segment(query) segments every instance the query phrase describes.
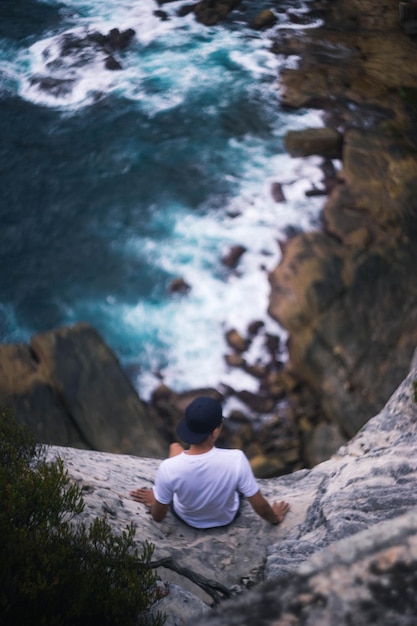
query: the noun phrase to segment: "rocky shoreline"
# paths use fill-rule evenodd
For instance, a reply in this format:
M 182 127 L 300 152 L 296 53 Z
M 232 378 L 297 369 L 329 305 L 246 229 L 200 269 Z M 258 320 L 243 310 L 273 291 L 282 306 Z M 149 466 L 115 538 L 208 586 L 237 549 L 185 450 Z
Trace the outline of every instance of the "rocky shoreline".
M 277 476 L 315 465 L 330 456 L 382 407 L 406 373 L 417 338 L 417 283 L 415 272 L 417 165 L 417 77 L 413 69 L 417 49 L 416 38 L 405 31 L 396 3 L 384 0 L 376 7 L 367 0 L 356 0 L 347 7 L 342 0 L 313 1 L 307 21 L 319 16 L 323 24 L 319 28 L 274 30 L 278 5 L 257 15 L 253 28 L 269 28 L 275 54 L 299 56 L 298 69 L 284 69 L 279 78 L 280 106 L 293 108 L 316 107 L 325 112 L 325 128 L 287 134 L 286 149 L 293 156 L 317 154 L 323 157 L 323 187 L 310 192 L 325 196 L 321 230 L 308 233 L 290 233 L 282 244 L 282 260 L 270 275 L 271 293 L 268 313 L 289 332 L 288 346 L 281 346 L 278 337 L 267 334 L 261 322 L 254 320 L 243 337 L 231 327 L 225 335 L 229 350 L 225 357 L 228 366 L 241 368 L 259 382 L 257 394 L 229 388 L 194 390 L 179 395 L 164 385 L 156 389 L 148 406 L 139 400 L 124 375 L 117 374 L 118 384 L 102 395 L 98 383 L 106 385 L 110 361 L 113 373 L 121 368 L 91 328 L 60 329 L 34 338 L 29 346 L 0 346 L 0 402 L 8 402 L 24 422 L 31 419 L 42 442 L 161 457 L 168 441 L 175 436 L 174 427 L 186 404 L 200 392 L 225 400 L 236 397 L 248 410 L 231 411 L 221 444 L 240 447 L 247 453 L 258 477 Z M 188 6 L 204 24 L 216 23 L 241 4 L 235 1 L 203 2 Z M 134 32 L 114 32 L 93 43 L 113 52 L 128 44 Z M 254 338 L 263 340 L 266 358 L 262 364 L 251 362 L 247 353 Z M 245 249 L 238 245 L 222 260 L 227 267 L 236 268 Z M 152 446 L 143 448 L 141 431 L 150 425 Z M 115 412 L 121 414 L 119 394 L 123 394 L 126 419 L 113 424 Z M 94 365 L 89 364 L 82 344 L 87 336 Z M 283 201 L 279 181 L 270 192 L 278 202 Z M 94 393 L 85 394 L 93 370 L 96 382 Z M 187 293 L 187 285 L 180 281 L 171 290 Z M 331 159 L 341 159 L 342 171 L 336 172 Z M 269 416 L 262 424 L 252 416 Z M 74 362 L 67 367 L 68 354 L 73 354 Z M 111 436 L 102 434 L 104 424 Z
M 293 233 L 281 246 L 283 259 L 269 277 L 271 288 L 269 314 L 289 332 L 288 359 L 280 359 L 277 338 L 265 337 L 265 352 L 271 356 L 267 365 L 249 364 L 245 355 L 255 332 L 263 332 L 255 321 L 244 338 L 231 328 L 226 338 L 231 351 L 225 357 L 230 367 L 240 367 L 260 380 L 258 393 L 253 394 L 224 390 L 226 397 L 236 394 L 252 412 L 273 416 L 265 430 L 252 430 L 243 414 L 231 414 L 232 432 L 227 436 L 246 451 L 260 476 L 277 475 L 320 462 L 356 433 L 370 416 L 379 411 L 405 374 L 417 339 L 417 281 L 415 270 L 417 191 L 417 77 L 414 71 L 417 41 L 410 21 L 403 19 L 399 4 L 385 0 L 377 6 L 367 0 L 356 0 L 348 5 L 341 0 L 312 2 L 306 22 L 318 16 L 322 21 L 320 28 L 273 30 L 274 19 L 258 21 L 259 27 L 271 27 L 274 53 L 299 57 L 297 69 L 284 69 L 279 77 L 281 106 L 291 108 L 317 108 L 324 111 L 325 128 L 289 133 L 286 138 L 286 150 L 293 156 L 319 155 L 323 157 L 323 188 L 312 192 L 328 196 L 324 203 L 321 229 L 310 233 Z M 341 159 L 342 170 L 336 173 L 331 159 Z M 237 264 L 242 250 L 228 256 Z M 209 3 L 212 8 L 227 3 Z M 277 459 L 284 459 L 284 469 Z M 157 406 L 159 392 L 154 397 Z
M 281 76 L 283 105 L 291 107 L 316 106 L 324 109 L 326 126 L 342 135 L 342 169 L 337 175 L 337 182 L 324 205 L 321 231 L 294 236 L 284 244 L 282 262 L 271 274 L 270 315 L 289 331 L 289 367 L 308 387 L 319 405 L 320 422 L 336 423 L 343 435 L 350 437 L 380 408 L 404 376 L 417 339 L 417 282 L 415 271 L 417 164 L 417 78 L 414 68 L 417 49 L 416 38 L 406 34 L 399 17 L 398 4 L 390 2 L 372 3 L 365 0 L 357 0 L 348 4 L 337 0 L 318 4 L 325 18 L 325 27 L 305 31 L 301 39 L 290 33 L 281 33 L 275 44 L 275 50 L 300 54 L 299 68 L 284 70 Z

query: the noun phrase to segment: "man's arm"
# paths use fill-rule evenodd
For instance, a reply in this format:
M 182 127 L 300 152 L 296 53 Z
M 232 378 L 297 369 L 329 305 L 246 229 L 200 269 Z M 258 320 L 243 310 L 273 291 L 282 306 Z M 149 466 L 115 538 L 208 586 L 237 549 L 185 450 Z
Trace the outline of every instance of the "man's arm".
M 247 498 L 256 513 L 261 517 L 270 523 L 276 525 L 281 523 L 290 509 L 289 503 L 283 501 L 279 502 L 276 502 L 271 506 L 262 494 L 260 490 L 252 496 Z
M 169 504 L 163 504 L 156 500 L 152 489 L 145 488 L 141 488 L 130 492 L 132 499 L 136 501 L 144 504 L 150 508 L 151 513 L 152 517 L 155 521 L 160 522 L 164 519 L 167 513 L 169 508 Z

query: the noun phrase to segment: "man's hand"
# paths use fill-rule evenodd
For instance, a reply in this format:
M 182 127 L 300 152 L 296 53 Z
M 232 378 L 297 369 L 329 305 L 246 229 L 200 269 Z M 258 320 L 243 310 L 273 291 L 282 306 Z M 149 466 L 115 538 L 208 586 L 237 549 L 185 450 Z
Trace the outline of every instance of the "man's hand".
M 260 490 L 252 496 L 247 498 L 252 507 L 258 515 L 270 523 L 274 525 L 280 524 L 284 519 L 290 508 L 290 505 L 284 501 L 276 502 L 271 506 L 262 494 Z
M 153 490 L 148 488 L 140 488 L 130 492 L 131 498 L 137 502 L 144 504 L 150 508 L 154 505 L 156 501 L 154 495 Z
M 152 517 L 155 521 L 160 522 L 164 519 L 168 511 L 169 505 L 160 503 L 156 499 L 153 490 L 148 488 L 140 488 L 130 492 L 130 497 L 137 502 L 141 503 L 145 505 L 150 508 L 151 513 Z
M 272 509 L 274 512 L 278 520 L 278 523 L 281 523 L 284 519 L 290 508 L 290 504 L 284 501 L 279 501 L 281 502 L 274 502 L 272 505 Z

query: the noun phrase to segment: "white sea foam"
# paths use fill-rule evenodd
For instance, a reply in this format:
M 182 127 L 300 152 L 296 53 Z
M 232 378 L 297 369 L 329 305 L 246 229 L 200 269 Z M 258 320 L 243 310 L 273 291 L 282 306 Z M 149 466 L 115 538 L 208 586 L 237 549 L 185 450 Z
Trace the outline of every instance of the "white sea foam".
M 142 397 L 148 397 L 160 378 L 177 390 L 224 383 L 240 389 L 256 391 L 257 381 L 241 371 L 227 368 L 224 357 L 228 350 L 223 333 L 232 327 L 245 335 L 249 322 L 263 320 L 267 331 L 286 338 L 286 332 L 266 315 L 269 293 L 268 272 L 278 263 L 280 256 L 278 242 L 289 223 L 306 230 L 317 218 L 322 202 L 320 198 L 306 198 L 305 191 L 321 179 L 320 158 L 291 159 L 282 151 L 282 137 L 288 129 L 322 125 L 320 114 L 311 112 L 291 116 L 279 112 L 277 98 L 279 58 L 270 52 L 266 35 L 251 32 L 251 38 L 243 38 L 241 33 L 216 27 L 208 29 L 196 22 L 192 16 L 177 19 L 175 12 L 184 1 L 163 5 L 171 19 L 164 21 L 154 15 L 157 6 L 153 0 L 108 0 L 102 1 L 70 0 L 65 4 L 74 11 L 66 31 L 51 34 L 17 55 L 14 68 L 7 66 L 21 97 L 44 107 L 58 108 L 71 112 L 90 105 L 100 96 L 114 93 L 132 102 L 151 119 L 188 101 L 198 103 L 203 117 L 210 119 L 222 105 L 227 107 L 229 95 L 236 83 L 244 83 L 245 89 L 235 92 L 238 104 L 255 103 L 262 109 L 260 118 L 268 117 L 269 132 L 267 137 L 255 129 L 224 140 L 217 149 L 224 159 L 225 166 L 215 174 L 234 183 L 235 195 L 225 200 L 225 206 L 214 209 L 210 206 L 211 198 L 197 211 L 173 203 L 158 207 L 152 215 L 154 229 L 170 220 L 172 224 L 165 240 L 156 240 L 136 232 L 112 246 L 121 245 L 126 259 L 139 259 L 173 277 L 180 276 L 192 287 L 187 295 L 173 295 L 157 302 L 152 297 L 135 303 L 120 301 L 111 294 L 103 302 L 80 300 L 68 311 L 68 320 L 93 319 L 99 308 L 102 322 L 128 349 L 131 360 L 140 365 L 137 385 Z M 81 37 L 95 31 L 105 34 L 112 28 L 133 28 L 136 33 L 135 41 L 126 53 L 120 56 L 123 70 L 111 72 L 104 67 L 104 53 L 96 52 L 81 66 L 75 57 L 60 57 L 60 45 L 63 34 Z M 236 243 L 247 248 L 236 270 L 228 270 L 221 262 L 222 256 Z M 253 362 L 262 361 L 265 352 L 260 338 L 253 343 L 247 357 Z M 285 201 L 277 204 L 271 196 L 271 184 L 281 183 Z M 39 83 L 43 78 L 64 82 L 61 89 L 41 89 Z M 207 160 L 202 146 L 199 167 L 205 168 Z M 240 111 L 230 106 L 231 121 L 239 117 Z
M 266 314 L 270 290 L 267 273 L 274 268 L 280 259 L 278 241 L 289 222 L 307 229 L 316 218 L 322 202 L 317 198 L 307 200 L 304 191 L 320 178 L 319 159 L 313 157 L 308 159 L 285 160 L 285 195 L 292 198 L 290 202 L 276 203 L 271 199 L 268 184 L 250 183 L 232 203 L 244 208 L 237 217 L 221 217 L 213 213 L 204 215 L 175 211 L 176 223 L 170 238 L 164 242 L 145 242 L 139 239 L 130 241 L 131 253 L 150 254 L 153 265 L 159 263 L 172 277 L 181 276 L 192 288 L 186 296 L 174 296 L 158 307 L 142 302 L 124 311 L 124 320 L 132 330 L 147 327 L 147 332 L 169 347 L 169 357 L 165 363 L 150 349 L 145 357 L 144 370 L 138 377 L 137 383 L 142 396 L 147 398 L 162 376 L 165 382 L 178 390 L 223 384 L 256 392 L 258 384 L 255 379 L 241 371 L 227 366 L 224 357 L 229 350 L 225 340 L 225 331 L 235 328 L 245 337 L 249 323 L 258 320 L 264 321 L 264 331 L 280 336 L 285 344 L 286 332 Z M 235 244 L 243 245 L 246 249 L 236 271 L 224 269 L 221 262 L 222 256 Z M 247 356 L 250 363 L 262 362 L 264 355 L 264 344 L 255 340 Z

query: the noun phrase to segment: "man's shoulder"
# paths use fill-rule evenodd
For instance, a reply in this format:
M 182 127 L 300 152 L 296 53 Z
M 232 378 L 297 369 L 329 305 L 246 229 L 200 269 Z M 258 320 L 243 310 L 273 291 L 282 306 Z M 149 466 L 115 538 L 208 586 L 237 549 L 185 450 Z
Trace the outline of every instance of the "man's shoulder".
M 235 448 L 227 449 L 229 448 L 221 448 L 215 447 L 217 448 L 214 448 L 216 454 L 223 456 L 236 457 L 240 457 L 244 456 L 244 454 L 242 450 Z
M 164 469 L 171 468 L 178 465 L 182 464 L 184 455 L 177 455 L 173 457 L 164 458 L 166 459 L 162 460 L 159 466 L 159 469 Z

